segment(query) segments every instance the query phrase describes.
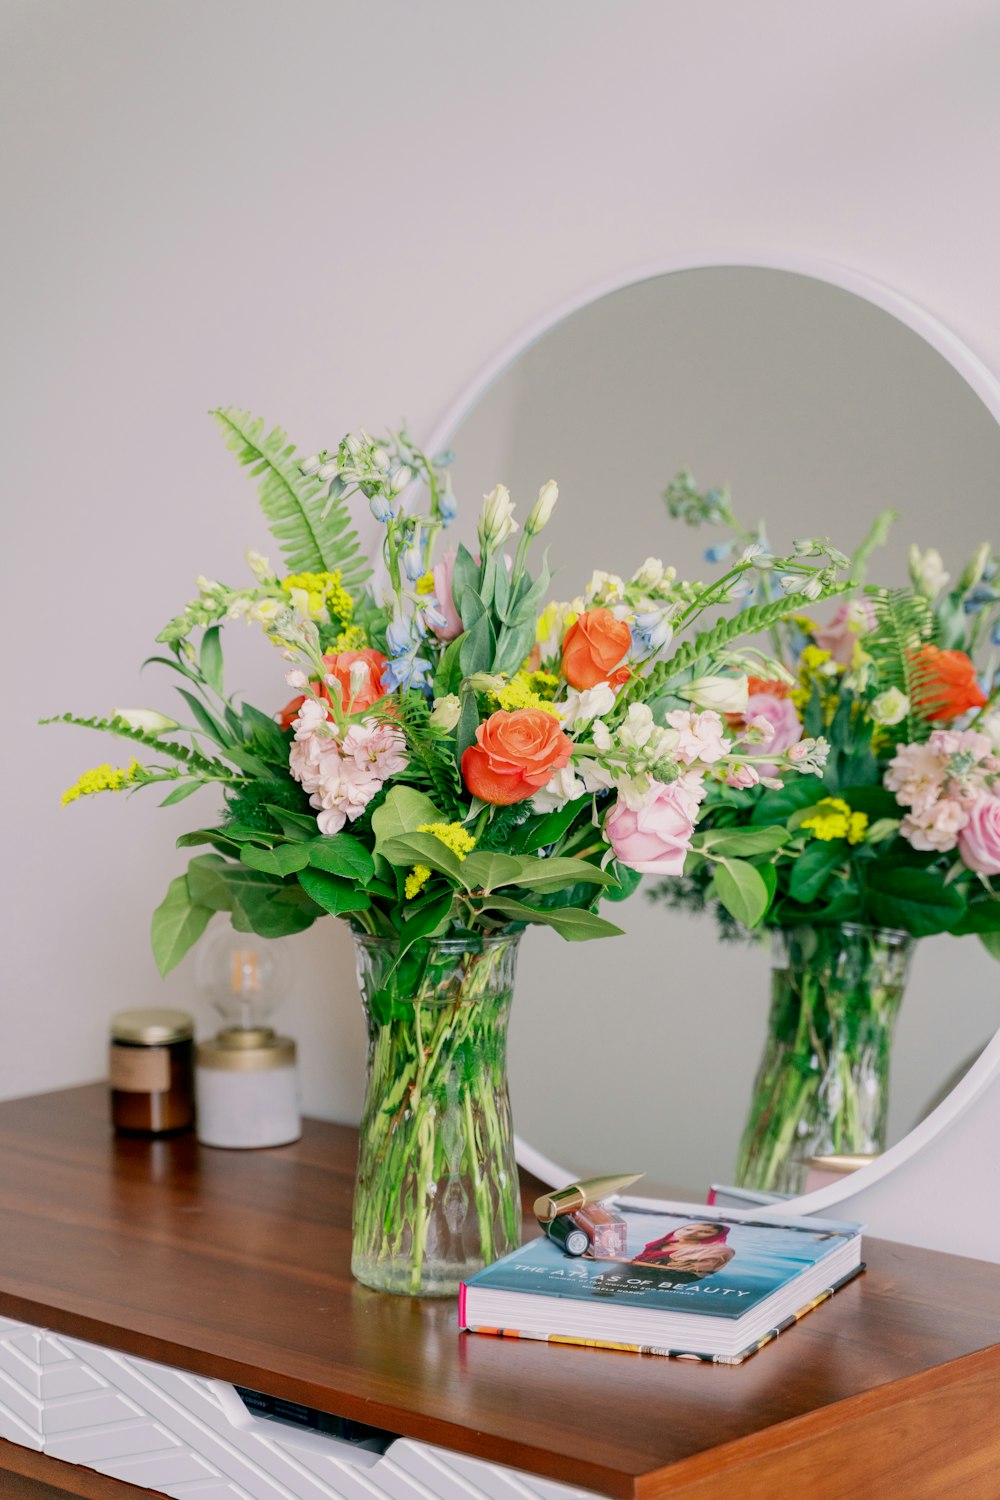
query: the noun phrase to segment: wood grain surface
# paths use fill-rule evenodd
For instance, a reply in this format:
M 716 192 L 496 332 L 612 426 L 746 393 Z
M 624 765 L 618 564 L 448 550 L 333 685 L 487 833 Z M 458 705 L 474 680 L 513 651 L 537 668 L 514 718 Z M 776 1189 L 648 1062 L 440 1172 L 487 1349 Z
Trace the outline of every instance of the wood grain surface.
M 357 1132 L 310 1120 L 299 1143 L 272 1151 L 233 1152 L 200 1148 L 192 1137 L 156 1142 L 115 1138 L 109 1128 L 106 1089 L 97 1085 L 0 1104 L 0 1314 L 287 1398 L 418 1438 L 618 1496 L 747 1497 L 803 1493 L 832 1500 L 862 1494 L 868 1474 L 885 1478 L 869 1495 L 917 1500 L 935 1494 L 998 1500 L 1000 1421 L 985 1416 L 1000 1406 L 1000 1267 L 866 1239 L 867 1272 L 746 1364 L 732 1368 L 458 1334 L 455 1302 L 417 1302 L 368 1291 L 350 1278 L 350 1211 Z M 125 1497 L 130 1489 L 104 1480 L 95 1495 Z M 954 1486 L 926 1489 L 936 1471 Z

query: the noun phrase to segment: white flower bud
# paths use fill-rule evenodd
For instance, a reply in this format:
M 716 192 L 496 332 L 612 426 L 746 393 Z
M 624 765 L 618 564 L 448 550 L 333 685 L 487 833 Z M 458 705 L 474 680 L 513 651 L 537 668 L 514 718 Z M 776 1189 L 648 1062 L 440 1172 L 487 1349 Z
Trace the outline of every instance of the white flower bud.
M 635 573 L 632 578 L 632 582 L 642 590 L 656 590 L 664 580 L 664 569 L 661 560 L 649 556 Z
M 318 453 L 311 456 L 299 464 L 300 471 L 304 476 L 309 477 L 316 474 L 324 461 L 324 456 Z
M 356 660 L 351 665 L 349 671 L 349 681 L 351 698 L 357 697 L 369 683 L 370 677 L 370 667 L 368 662 L 364 660 Z
M 519 529 L 513 518 L 514 507 L 506 486 L 499 484 L 485 497 L 479 521 L 479 534 L 484 547 L 494 550 L 500 546 Z
M 152 709 L 138 709 L 116 708 L 112 711 L 112 719 L 121 721 L 129 728 L 154 735 L 174 730 L 179 727 L 178 722 Z
M 297 668 L 288 671 L 285 676 L 285 680 L 287 685 L 297 691 L 303 691 L 307 685 L 307 678 L 305 672 Z
M 911 579 L 916 590 L 927 598 L 934 598 L 945 586 L 951 577 L 944 568 L 940 551 L 932 548 L 923 553 L 914 543 L 909 549 L 909 568 Z
M 450 732 L 456 727 L 460 714 L 460 698 L 454 694 L 450 694 L 443 697 L 435 699 L 430 716 L 431 721 L 441 732 Z
M 337 477 L 340 472 L 340 464 L 335 460 L 324 463 L 320 466 L 316 472 L 316 477 L 320 482 L 325 483 Z
M 401 493 L 411 481 L 413 476 L 411 469 L 404 465 L 396 471 L 391 480 L 391 489 L 394 494 Z
M 251 571 L 259 581 L 263 582 L 273 577 L 268 559 L 258 551 L 252 548 L 247 548 L 245 554 L 246 561 Z
M 353 434 L 348 434 L 343 441 L 349 453 L 356 458 L 362 451 L 363 445 L 360 439 Z
M 530 513 L 525 526 L 526 534 L 534 535 L 541 531 L 548 523 L 558 498 L 558 486 L 554 480 L 550 480 L 541 487 L 536 502 Z
M 748 680 L 746 676 L 730 677 L 707 675 L 696 678 L 686 686 L 679 689 L 679 695 L 703 709 L 710 709 L 720 713 L 745 713 L 748 701 Z

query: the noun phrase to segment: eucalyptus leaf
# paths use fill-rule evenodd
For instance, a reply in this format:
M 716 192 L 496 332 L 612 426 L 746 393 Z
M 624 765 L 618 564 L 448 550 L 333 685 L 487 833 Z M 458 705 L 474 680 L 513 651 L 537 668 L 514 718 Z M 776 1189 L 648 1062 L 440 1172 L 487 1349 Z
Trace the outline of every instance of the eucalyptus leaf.
M 716 865 L 714 877 L 714 888 L 719 901 L 734 918 L 748 928 L 755 928 L 766 914 L 770 901 L 768 887 L 760 873 L 752 864 L 736 859 L 728 859 Z
M 565 908 L 540 908 L 508 898 L 497 896 L 489 896 L 484 903 L 486 909 L 499 912 L 514 921 L 550 926 L 568 941 L 581 941 L 622 934 L 622 930 L 598 915 L 585 909 Z
M 164 976 L 175 967 L 203 933 L 213 913 L 212 908 L 193 903 L 186 875 L 181 875 L 171 881 L 165 898 L 153 913 L 151 927 L 152 950 L 160 975 Z
M 298 881 L 311 899 L 326 912 L 336 915 L 355 911 L 366 910 L 370 905 L 370 896 L 353 882 L 318 870 L 307 868 L 298 872 Z
M 240 857 L 243 864 L 253 869 L 280 876 L 286 876 L 304 868 L 311 860 L 311 847 L 301 843 L 284 843 L 269 849 L 253 844 L 246 844 L 242 847 Z

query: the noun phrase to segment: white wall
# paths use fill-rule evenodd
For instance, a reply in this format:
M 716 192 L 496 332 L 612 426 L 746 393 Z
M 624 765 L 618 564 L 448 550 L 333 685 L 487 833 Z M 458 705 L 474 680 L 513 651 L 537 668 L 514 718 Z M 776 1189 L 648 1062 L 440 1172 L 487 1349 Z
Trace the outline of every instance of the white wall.
M 853 0 L 834 7 L 775 0 L 694 7 L 679 0 L 509 0 L 502 8 L 457 1 L 269 4 L 253 0 L 9 4 L 2 19 L 3 92 L 11 115 L 2 177 L 8 542 L 5 1005 L 0 1094 L 9 1096 L 100 1076 L 108 1012 L 125 1004 L 192 1001 L 190 963 L 161 986 L 147 951 L 148 915 L 182 861 L 169 845 L 198 802 L 162 814 L 148 801 L 58 808 L 58 794 L 80 768 L 114 756 L 115 746 L 76 730 L 32 727 L 40 714 L 165 700 L 167 688 L 136 665 L 199 571 L 239 578 L 243 545 L 264 540 L 251 491 L 202 413 L 220 401 L 250 404 L 314 447 L 360 422 L 376 428 L 405 414 L 421 435 L 500 345 L 552 305 L 616 270 L 687 249 L 744 244 L 758 253 L 802 251 L 854 266 L 895 286 L 936 314 L 1000 371 L 1000 315 L 995 274 L 1000 208 L 994 189 L 1000 106 L 994 80 L 1000 16 L 988 0 Z M 356 1116 L 362 1089 L 361 1033 L 345 931 L 326 923 L 299 941 L 299 982 L 284 1023 L 304 1040 L 307 1105 L 336 1118 Z M 249 637 L 232 652 L 230 679 L 264 703 L 274 690 L 272 664 Z M 977 1249 L 1000 1256 L 1000 1216 L 988 1218 Z

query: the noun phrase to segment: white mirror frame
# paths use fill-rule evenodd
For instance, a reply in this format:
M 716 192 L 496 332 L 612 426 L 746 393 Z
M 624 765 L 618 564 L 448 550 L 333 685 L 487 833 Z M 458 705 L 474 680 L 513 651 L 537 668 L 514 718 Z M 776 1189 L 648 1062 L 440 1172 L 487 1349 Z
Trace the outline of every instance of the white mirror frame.
M 460 424 L 498 377 L 534 344 L 570 316 L 598 300 L 639 283 L 676 272 L 744 268 L 785 271 L 834 285 L 889 313 L 935 348 L 974 391 L 1000 426 L 1000 381 L 952 331 L 908 298 L 863 273 L 807 255 L 723 251 L 673 256 L 606 278 L 532 322 L 493 358 L 449 408 L 430 440 L 427 451 L 436 452 L 448 446 Z M 805 1214 L 824 1212 L 871 1187 L 924 1150 L 934 1140 L 943 1135 L 968 1108 L 1000 1075 L 1000 1028 L 961 1082 L 923 1121 L 870 1165 L 843 1177 L 831 1185 L 782 1204 L 775 1212 Z M 549 1184 L 568 1182 L 574 1175 L 516 1136 L 517 1163 Z

